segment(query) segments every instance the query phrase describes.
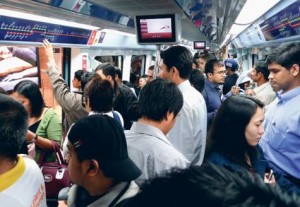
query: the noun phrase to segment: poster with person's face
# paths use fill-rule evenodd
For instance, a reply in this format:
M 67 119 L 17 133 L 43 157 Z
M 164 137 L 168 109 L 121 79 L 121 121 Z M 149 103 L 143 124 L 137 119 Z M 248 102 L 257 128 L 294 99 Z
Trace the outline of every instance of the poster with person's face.
M 7 91 L 12 91 L 17 83 L 23 80 L 31 80 L 38 84 L 39 84 L 39 76 L 37 64 L 37 52 L 36 47 L 32 47 L 0 46 L 0 87 Z

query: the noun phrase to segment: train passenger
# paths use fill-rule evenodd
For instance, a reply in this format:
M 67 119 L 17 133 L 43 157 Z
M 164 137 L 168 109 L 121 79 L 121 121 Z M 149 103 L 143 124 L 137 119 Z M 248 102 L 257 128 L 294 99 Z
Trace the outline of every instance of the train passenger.
M 197 70 L 201 69 L 199 67 L 199 62 L 198 64 L 197 60 L 193 59 L 193 61 L 192 68 Z
M 140 176 L 141 172 L 128 156 L 127 147 L 124 131 L 119 123 L 114 119 L 106 115 L 92 115 L 83 118 L 76 122 L 70 129 L 68 136 L 69 140 L 67 146 L 69 150 L 69 156 L 67 157 L 70 177 L 74 184 L 69 191 L 67 203 L 69 207 L 79 206 L 98 207 L 112 207 L 125 198 L 135 195 L 139 189 L 133 180 Z
M 53 52 L 53 47 L 47 40 L 43 40 L 43 47 L 45 48 L 47 59 L 47 65 L 50 66 L 46 70 L 51 82 L 53 90 L 53 94 L 56 100 L 61 107 L 65 114 L 65 118 L 63 122 L 63 130 L 66 135 L 71 125 L 75 122 L 82 117 L 87 116 L 87 112 L 82 104 L 82 94 L 74 93 L 71 92 L 69 87 L 66 82 L 62 77 L 62 75 L 59 71 L 56 65 Z
M 199 68 L 204 75 L 205 72 L 205 65 L 207 62 L 208 61 L 211 59 L 215 59 L 216 58 L 213 54 L 209 53 L 206 49 L 205 51 L 201 53 L 197 53 L 194 55 L 194 59 L 198 62 L 199 66 Z
M 147 83 L 148 83 L 155 79 L 157 77 L 154 77 L 155 73 L 154 75 L 155 71 L 155 69 L 154 65 L 153 65 L 149 66 L 149 67 L 147 71 Z
M 119 88 L 120 87 L 121 87 L 122 84 L 124 84 L 128 86 L 132 91 L 137 98 L 136 90 L 135 92 L 135 90 L 133 84 L 132 84 L 128 81 L 122 80 L 122 73 L 121 69 L 116 67 L 115 70 L 116 68 L 115 72 L 116 72 L 115 80 Z
M 102 77 L 100 78 L 106 79 L 110 81 L 114 89 L 115 97 L 114 96 L 113 106 L 114 110 L 120 112 L 124 119 L 124 128 L 126 129 L 130 129 L 132 122 L 138 119 L 139 115 L 137 111 L 137 107 L 138 102 L 137 98 L 133 93 L 129 87 L 124 84 L 121 84 L 120 87 L 116 84 L 115 75 L 116 77 L 116 70 L 114 66 L 108 63 L 103 63 L 105 64 L 101 64 L 96 68 L 96 72 Z
M 147 179 L 152 178 L 173 167 L 185 168 L 189 165 L 189 161 L 170 143 L 166 136 L 175 123 L 178 114 L 183 105 L 183 97 L 180 91 L 174 83 L 161 79 L 156 79 L 145 86 L 141 92 L 139 99 L 139 109 L 141 117 L 138 121 L 133 123 L 131 129 L 125 132 L 128 148 L 129 156 L 142 171 L 142 175 L 136 180 L 137 184 L 141 184 Z
M 33 81 L 27 80 L 23 80 L 14 87 L 13 92 L 11 96 L 22 103 L 26 109 L 29 115 L 28 120 L 28 127 L 29 127 L 26 138 L 26 141 L 35 143 L 35 160 L 38 161 L 41 154 L 52 150 L 52 141 L 54 141 L 61 145 L 62 135 L 62 126 L 61 121 L 54 109 L 46 107 L 41 93 L 38 86 Z M 44 158 L 48 161 L 55 161 L 56 156 L 54 154 L 50 155 L 50 154 Z
M 0 200 L 1 206 L 6 207 L 14 206 L 23 207 L 33 206 L 42 207 L 46 207 L 46 199 L 44 179 L 40 169 L 34 160 L 27 156 L 21 155 L 17 155 L 20 149 L 22 144 L 25 140 L 28 126 L 28 115 L 25 108 L 22 104 L 6 95 L 0 93 Z
M 27 111 L 29 115 L 28 129 L 26 140 L 29 144 L 29 149 L 28 154 L 34 156 L 35 162 L 41 162 L 40 157 L 44 155 L 44 162 L 53 162 L 56 160 L 56 156 L 53 151 L 53 153 L 45 153 L 53 150 L 52 143 L 54 141 L 61 145 L 63 135 L 61 119 L 53 108 L 48 108 L 45 104 L 41 93 L 37 84 L 32 81 L 28 80 L 23 80 L 16 85 L 13 90 L 12 97 L 18 100 L 23 104 Z M 57 206 L 57 201 L 47 200 L 47 206 Z
M 173 46 L 162 52 L 161 51 L 160 76 L 161 78 L 170 80 L 175 83 L 183 94 L 184 103 L 182 108 L 173 128 L 170 131 L 167 136 L 172 144 L 193 164 L 201 165 L 203 161 L 205 148 L 207 128 L 207 114 L 205 102 L 201 94 L 193 87 L 191 85 L 188 79 L 189 75 L 192 70 L 192 66 L 193 58 L 191 52 L 186 48 L 182 46 Z
M 247 90 L 250 89 L 251 75 L 250 76 L 251 70 L 249 70 L 241 73 L 238 78 L 235 85 L 233 87 L 232 85 L 231 91 L 227 93 L 227 94 L 223 96 L 222 100 L 224 100 L 229 97 L 233 95 L 245 95 Z
M 89 81 L 84 90 L 84 94 L 85 104 L 86 109 L 89 113 L 89 115 L 96 114 L 105 114 L 111 117 L 116 119 L 120 124 L 123 128 L 124 126 L 124 122 L 122 116 L 119 112 L 113 110 L 113 102 L 114 92 L 111 84 L 108 80 L 102 79 L 101 78 L 97 73 L 93 78 L 93 79 Z
M 276 93 L 275 92 L 272 88 L 268 78 L 269 74 L 268 66 L 265 61 L 257 61 L 259 62 L 255 63 L 254 67 L 251 71 L 251 77 L 253 81 L 253 82 L 257 83 L 257 87 L 256 87 L 252 90 L 250 89 L 245 91 L 247 95 L 251 95 L 260 100 L 266 105 L 270 104 L 275 98 L 276 97 Z
M 81 91 L 81 77 L 83 74 L 84 73 L 83 70 L 78 70 L 76 71 L 75 71 L 73 80 L 72 81 L 73 88 L 75 88 L 75 90 L 80 91 Z
M 136 196 L 122 201 L 116 207 L 164 207 L 168 206 L 177 207 L 190 206 L 213 207 L 219 206 L 226 207 L 234 207 L 238 206 L 249 207 L 271 207 L 275 206 L 286 207 L 296 207 L 300 206 L 300 198 L 296 196 L 292 196 L 285 193 L 277 186 L 266 185 L 259 176 L 252 174 L 245 170 L 241 170 L 239 174 L 233 173 L 224 168 L 218 167 L 212 164 L 204 164 L 201 166 L 192 166 L 186 169 L 174 169 L 162 176 L 157 177 L 149 181 L 142 186 L 140 191 Z
M 147 80 L 148 76 L 146 75 L 142 75 L 139 79 L 139 88 L 140 90 L 147 84 Z
M 231 91 L 232 86 L 234 86 L 235 85 L 238 78 L 238 74 L 236 72 L 238 69 L 238 63 L 233 59 L 226 59 L 224 62 L 225 67 L 226 69 L 226 73 L 227 75 L 225 79 L 223 87 L 223 92 L 222 90 L 223 95 L 225 95 L 229 92 Z
M 220 107 L 217 113 L 214 121 L 208 135 L 206 155 L 206 161 L 209 161 L 235 172 L 242 168 L 258 174 L 263 178 L 265 178 L 265 182 L 270 183 L 275 183 L 274 175 L 267 179 L 267 173 L 265 173 L 267 166 L 262 150 L 258 145 L 258 143 L 264 131 L 263 124 L 264 116 L 263 103 L 256 99 L 248 96 L 232 96 L 225 100 Z
M 275 99 L 266 109 L 266 117 L 264 125 L 265 129 L 265 133 L 260 141 L 260 145 L 270 166 L 274 171 L 277 182 L 282 188 L 288 192 L 296 192 L 300 194 L 300 144 L 300 110 L 299 106 L 300 98 L 300 43 L 293 43 L 281 46 L 270 54 L 267 59 L 268 68 L 270 72 L 269 76 L 269 80 L 273 89 L 278 92 Z
M 223 62 L 218 60 L 219 59 L 210 59 L 205 65 L 205 73 L 207 78 L 205 81 L 204 88 L 202 92 L 204 99 L 206 103 L 207 111 L 207 129 L 209 129 L 214 118 L 217 110 L 220 107 L 221 103 L 221 96 L 222 94 L 220 86 L 223 84 L 226 76 L 226 70 Z
M 189 80 L 191 84 L 195 89 L 201 93 L 202 93 L 202 92 L 204 88 L 205 81 L 205 77 L 203 73 L 199 70 L 192 70 L 189 77 Z

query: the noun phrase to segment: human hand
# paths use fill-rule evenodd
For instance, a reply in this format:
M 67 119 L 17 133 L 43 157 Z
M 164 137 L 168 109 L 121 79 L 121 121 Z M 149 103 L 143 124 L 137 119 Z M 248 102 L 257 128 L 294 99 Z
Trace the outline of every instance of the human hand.
M 255 93 L 253 89 L 252 88 L 248 88 L 247 90 L 246 88 L 245 95 L 247 95 L 251 96 L 255 95 Z
M 51 65 L 55 65 L 55 61 L 54 57 L 53 48 L 50 42 L 46 39 L 44 39 L 42 44 L 45 50 L 47 59 L 47 64 L 49 68 Z
M 231 91 L 232 94 L 234 95 L 238 95 L 240 92 L 240 87 L 236 86 L 232 86 Z
M 272 171 L 271 169 L 269 173 L 265 173 L 264 178 L 264 183 L 267 183 L 271 185 L 271 186 L 275 186 L 276 182 L 275 177 L 273 173 L 273 169 Z

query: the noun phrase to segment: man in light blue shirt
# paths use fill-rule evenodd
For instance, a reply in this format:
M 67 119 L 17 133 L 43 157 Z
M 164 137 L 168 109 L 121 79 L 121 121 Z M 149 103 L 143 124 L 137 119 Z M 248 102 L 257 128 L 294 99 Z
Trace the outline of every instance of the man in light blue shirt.
M 160 72 L 160 76 L 161 78 L 170 80 L 175 83 L 182 93 L 183 97 L 184 103 L 174 126 L 167 136 L 172 144 L 193 164 L 197 165 L 201 165 L 203 161 L 206 142 L 207 122 L 207 112 L 205 102 L 202 95 L 193 87 L 191 85 L 188 79 L 192 68 L 193 57 L 190 51 L 186 48 L 182 46 L 174 46 L 169 48 L 161 53 Z
M 134 122 L 130 130 L 125 132 L 126 136 L 129 156 L 142 171 L 142 175 L 135 180 L 139 185 L 149 178 L 153 178 L 161 173 L 174 167 L 181 168 L 185 168 L 189 166 L 189 161 L 177 150 L 174 147 L 169 141 L 166 136 L 175 123 L 178 114 L 183 105 L 183 97 L 180 91 L 174 83 L 160 79 L 155 79 L 146 85 L 141 92 L 138 106 L 141 116 L 138 122 Z
M 275 91 L 279 91 L 275 100 L 266 108 L 265 123 L 265 132 L 260 142 L 260 145 L 263 149 L 266 158 L 270 167 L 274 170 L 277 183 L 284 190 L 288 192 L 295 192 L 300 194 L 300 122 L 300 49 L 300 43 L 292 43 L 288 45 L 284 45 L 273 52 L 268 56 L 267 61 L 269 72 L 270 70 L 269 80 L 272 87 Z

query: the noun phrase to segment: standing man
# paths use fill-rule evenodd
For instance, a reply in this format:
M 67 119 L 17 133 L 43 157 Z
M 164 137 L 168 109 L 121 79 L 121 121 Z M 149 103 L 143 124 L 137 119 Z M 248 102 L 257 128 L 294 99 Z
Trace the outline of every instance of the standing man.
M 225 95 L 229 92 L 231 91 L 232 86 L 234 86 L 235 85 L 238 78 L 239 77 L 237 73 L 236 72 L 238 69 L 238 63 L 233 59 L 226 59 L 224 62 L 226 70 L 226 73 L 227 75 L 224 82 L 223 89 L 223 95 Z
M 268 77 L 270 73 L 268 69 L 268 64 L 263 61 L 258 61 L 255 65 L 251 72 L 251 77 L 253 81 L 257 83 L 257 87 L 253 89 L 253 91 L 251 94 L 251 89 L 245 91 L 247 95 L 252 95 L 256 98 L 263 102 L 266 105 L 270 104 L 275 98 L 276 97 L 276 93 L 275 92 L 272 88 Z
M 183 97 L 181 92 L 173 82 L 161 79 L 155 79 L 144 87 L 140 94 L 139 101 L 139 110 L 142 117 L 136 122 L 134 122 L 130 130 L 125 132 L 127 141 L 129 155 L 142 171 L 142 175 L 135 181 L 139 184 L 143 183 L 147 179 L 152 178 L 173 167 L 184 168 L 189 167 L 189 161 L 176 149 L 174 147 L 167 138 L 166 135 L 172 128 L 176 120 L 178 114 L 183 105 Z
M 220 87 L 224 82 L 226 75 L 226 70 L 223 62 L 216 59 L 211 59 L 206 63 L 205 68 L 205 73 L 207 78 L 205 81 L 204 88 L 202 92 L 204 99 L 206 103 L 207 111 L 207 126 L 209 130 L 209 128 L 216 113 L 216 110 L 220 107 L 221 103 L 221 91 Z
M 170 80 L 175 83 L 183 94 L 184 103 L 174 126 L 167 135 L 171 143 L 193 164 L 201 165 L 203 161 L 205 148 L 207 127 L 207 114 L 205 102 L 201 94 L 193 87 L 191 85 L 188 79 L 192 68 L 193 58 L 191 52 L 186 48 L 182 46 L 174 46 L 161 53 L 160 74 L 161 78 Z
M 138 105 L 138 101 L 137 98 L 129 87 L 122 83 L 119 87 L 116 81 L 116 70 L 114 66 L 109 63 L 103 63 L 105 64 L 100 64 L 95 70 L 100 76 L 103 79 L 109 80 L 113 87 L 114 91 L 113 109 L 119 112 L 122 116 L 124 120 L 124 128 L 126 129 L 130 129 L 132 122 L 136 120 L 140 117 L 139 116 L 137 109 Z
M 71 127 L 68 136 L 69 140 L 67 145 L 69 152 L 67 157 L 70 179 L 74 184 L 70 189 L 67 202 L 69 207 L 81 206 L 90 207 L 112 207 L 122 200 L 136 194 L 139 189 L 133 180 L 140 176 L 141 172 L 128 156 L 126 140 L 124 132 L 120 124 L 114 119 L 106 115 L 90 115 L 79 120 Z
M 266 107 L 265 122 L 265 132 L 262 137 L 260 143 L 270 167 L 274 170 L 274 174 L 278 185 L 284 190 L 288 192 L 295 192 L 300 194 L 300 122 L 300 106 L 299 108 L 300 99 L 300 43 L 292 43 L 290 44 L 281 46 L 270 54 L 267 59 L 268 68 L 270 72 L 269 79 L 272 87 L 275 91 L 279 91 L 274 101 Z
M 148 83 L 155 79 L 154 74 L 155 70 L 154 69 L 154 65 L 153 65 L 149 66 L 149 67 L 147 71 L 147 83 Z
M 88 115 L 86 110 L 82 103 L 82 94 L 76 93 L 71 92 L 70 88 L 62 77 L 62 75 L 59 71 L 56 65 L 53 52 L 53 48 L 51 44 L 46 40 L 43 41 L 43 46 L 46 52 L 48 69 L 47 67 L 46 72 L 47 73 L 51 82 L 55 99 L 62 108 L 65 113 L 65 118 L 63 122 L 63 130 L 66 135 L 71 125 L 79 119 Z M 82 83 L 80 88 L 83 88 Z

